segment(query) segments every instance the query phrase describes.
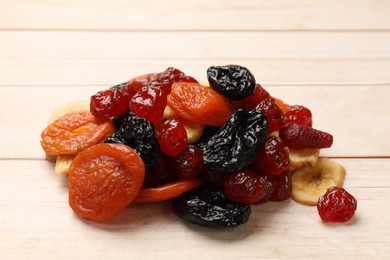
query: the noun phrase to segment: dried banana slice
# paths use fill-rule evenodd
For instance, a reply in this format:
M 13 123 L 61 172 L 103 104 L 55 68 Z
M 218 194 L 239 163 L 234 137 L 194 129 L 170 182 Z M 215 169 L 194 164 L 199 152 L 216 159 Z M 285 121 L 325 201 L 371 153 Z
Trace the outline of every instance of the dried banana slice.
M 73 112 L 85 111 L 89 111 L 90 107 L 90 102 L 88 101 L 74 101 L 76 102 L 72 102 L 60 107 L 56 108 L 51 115 L 48 124 L 50 124 L 52 123 L 60 117 L 66 114 Z
M 57 156 L 57 158 L 55 168 L 55 172 L 57 175 L 64 176 L 68 175 L 70 166 L 74 158 L 74 156 L 60 155 L 61 156 Z
M 303 167 L 309 167 L 314 166 L 317 162 L 319 157 L 320 149 L 312 148 L 314 149 L 290 149 L 289 154 L 289 161 L 290 159 L 289 169 L 292 171 L 299 169 Z
M 329 187 L 333 186 L 337 186 L 341 187 L 344 181 L 346 173 L 345 168 L 341 165 L 337 163 L 326 158 L 319 158 L 317 162 L 314 166 L 310 166 L 304 167 L 293 172 L 292 177 L 292 189 L 291 198 L 298 202 L 309 205 L 317 205 L 319 197 L 323 195 Z

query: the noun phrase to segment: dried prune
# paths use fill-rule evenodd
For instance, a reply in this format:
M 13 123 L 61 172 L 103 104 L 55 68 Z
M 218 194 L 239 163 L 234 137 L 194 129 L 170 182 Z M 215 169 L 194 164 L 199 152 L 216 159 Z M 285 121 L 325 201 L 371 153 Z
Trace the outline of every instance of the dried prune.
M 203 159 L 206 166 L 207 167 L 214 170 L 221 171 L 232 172 L 240 170 L 249 165 L 259 151 L 265 139 L 268 129 L 268 123 L 266 118 L 260 111 L 253 109 L 239 109 L 234 112 L 223 127 L 212 136 L 205 145 L 201 147 L 204 151 Z
M 256 83 L 255 77 L 253 75 L 247 68 L 237 65 L 228 65 L 224 66 L 213 66 L 207 69 L 207 74 L 208 80 L 211 87 L 221 94 L 233 100 L 239 100 L 252 95 L 255 89 Z
M 202 225 L 213 226 L 234 227 L 247 222 L 251 213 L 250 205 L 234 202 L 228 199 L 228 198 L 222 189 L 205 186 L 199 186 L 198 188 L 188 191 L 173 199 L 172 202 L 173 212 L 182 219 L 189 222 Z
M 158 159 L 160 150 L 155 133 L 153 125 L 145 119 L 137 116 L 130 112 L 128 112 L 116 120 L 121 123 L 118 130 L 108 138 L 104 141 L 107 143 L 120 143 L 125 144 L 129 146 L 135 150 L 141 157 L 144 161 L 146 169 L 151 169 L 156 163 Z

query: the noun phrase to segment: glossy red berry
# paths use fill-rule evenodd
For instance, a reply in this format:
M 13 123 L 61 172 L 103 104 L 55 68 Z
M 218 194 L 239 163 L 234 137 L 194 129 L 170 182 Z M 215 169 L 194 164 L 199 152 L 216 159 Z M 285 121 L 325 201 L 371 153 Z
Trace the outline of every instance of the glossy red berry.
M 292 123 L 294 123 L 307 126 L 312 127 L 312 115 L 311 111 L 307 108 L 303 106 L 299 105 L 294 105 L 289 107 L 289 108 L 284 115 L 284 118 L 285 124 Z
M 270 133 L 280 129 L 283 126 L 284 122 L 284 116 L 282 110 L 273 102 L 269 100 L 262 100 L 256 107 L 257 110 L 261 111 L 266 118 L 267 118 L 269 129 L 268 128 L 268 133 Z
M 185 129 L 182 123 L 175 119 L 170 119 L 165 121 L 159 129 L 158 142 L 160 146 L 161 151 L 170 156 L 174 157 L 184 150 L 187 144 L 187 134 Z
M 204 166 L 203 159 L 203 153 L 201 149 L 194 145 L 187 145 L 181 153 L 177 156 L 171 160 L 171 169 L 179 179 L 191 179 L 196 177 L 202 170 Z
M 333 143 L 333 136 L 330 134 L 307 126 L 296 124 L 286 124 L 281 128 L 279 132 L 279 136 L 283 141 L 289 148 L 297 149 L 312 148 L 319 148 L 317 149 L 327 148 L 331 147 Z
M 157 74 L 150 83 L 151 85 L 152 86 L 157 87 L 164 91 L 168 95 L 171 91 L 171 85 L 174 83 L 179 82 L 198 83 L 198 81 L 192 77 L 190 76 L 185 75 L 185 73 L 175 68 L 171 67 L 169 67 L 164 71 Z
M 325 222 L 346 222 L 350 220 L 354 216 L 357 206 L 357 200 L 349 193 L 345 189 L 341 187 L 330 187 L 322 197 L 320 197 L 317 206 L 318 212 L 321 218 Z
M 128 105 L 128 100 L 124 97 L 119 89 L 115 88 L 112 88 L 107 90 L 97 92 L 95 95 L 91 96 L 90 101 L 90 112 L 96 117 L 107 118 L 123 114 L 126 110 Z
M 261 171 L 270 174 L 277 175 L 287 170 L 289 165 L 289 149 L 279 137 L 273 136 L 267 138 L 264 143 L 260 151 L 253 161 L 253 164 Z
M 286 171 L 278 175 L 269 174 L 261 173 L 260 174 L 267 182 L 267 192 L 263 199 L 260 202 L 275 201 L 277 202 L 286 200 L 290 198 L 291 194 L 292 187 L 291 182 L 291 173 L 288 169 Z
M 145 82 L 137 81 L 133 80 L 131 81 L 130 81 L 122 87 L 121 92 L 128 100 L 129 101 L 141 88 L 147 85 L 147 83 Z
M 231 201 L 235 201 L 241 203 L 254 203 L 259 201 L 266 195 L 267 189 L 267 182 L 264 178 L 260 176 L 255 172 L 249 169 L 245 169 L 237 172 L 232 173 L 224 182 L 224 191 Z
M 167 95 L 160 89 L 152 87 L 144 86 L 136 92 L 129 102 L 129 110 L 139 117 L 143 117 L 155 125 L 161 121 L 163 117 L 164 110 L 167 104 Z
M 258 104 L 264 100 L 273 101 L 273 99 L 270 95 L 260 84 L 256 84 L 255 90 L 254 90 L 253 94 L 243 99 L 242 102 L 243 108 L 250 109 L 255 109 Z

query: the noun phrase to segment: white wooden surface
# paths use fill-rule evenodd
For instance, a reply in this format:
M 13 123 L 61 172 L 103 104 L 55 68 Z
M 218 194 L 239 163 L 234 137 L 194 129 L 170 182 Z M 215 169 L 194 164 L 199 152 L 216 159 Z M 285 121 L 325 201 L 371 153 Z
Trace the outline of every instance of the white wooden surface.
M 390 137 L 389 109 L 390 87 L 390 0 L 332 1 L 258 1 L 252 0 L 230 1 L 98 1 L 0 0 L 0 259 L 127 259 L 283 259 L 287 258 L 306 259 L 390 259 Z M 331 132 L 335 139 L 334 146 L 321 152 L 346 166 L 347 172 L 345 186 L 358 200 L 358 209 L 354 220 L 347 224 L 326 225 L 321 222 L 315 208 L 300 205 L 292 201 L 254 206 L 250 222 L 236 229 L 216 230 L 182 223 L 170 212 L 169 203 L 131 206 L 109 222 L 98 224 L 79 220 L 67 205 L 67 180 L 54 174 L 53 165 L 45 161 L 40 145 L 40 132 L 45 126 L 51 112 L 55 107 L 76 100 L 84 100 L 97 91 L 140 74 L 164 70 L 167 66 L 175 66 L 201 80 L 206 80 L 205 71 L 210 65 L 240 63 L 250 68 L 260 83 L 274 95 L 289 103 L 306 105 L 313 110 L 315 127 Z

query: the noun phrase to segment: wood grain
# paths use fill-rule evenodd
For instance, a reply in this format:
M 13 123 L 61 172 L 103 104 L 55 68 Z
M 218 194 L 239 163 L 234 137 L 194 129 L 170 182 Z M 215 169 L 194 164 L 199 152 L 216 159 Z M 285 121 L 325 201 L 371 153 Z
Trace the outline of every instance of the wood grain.
M 92 30 L 207 30 L 347 30 L 390 30 L 390 25 L 387 20 L 390 15 L 390 1 L 377 0 L 337 1 L 338 0 L 318 1 L 303 0 L 291 1 L 287 0 L 269 1 L 246 0 L 238 1 L 233 0 L 201 1 L 181 0 L 167 1 L 161 0 L 149 2 L 118 0 L 108 2 L 88 0 L 82 2 L 74 0 L 64 2 L 42 1 L 36 1 L 32 2 L 27 0 L 12 1 L 2 0 L 0 12 L 0 28 L 11 29 Z

